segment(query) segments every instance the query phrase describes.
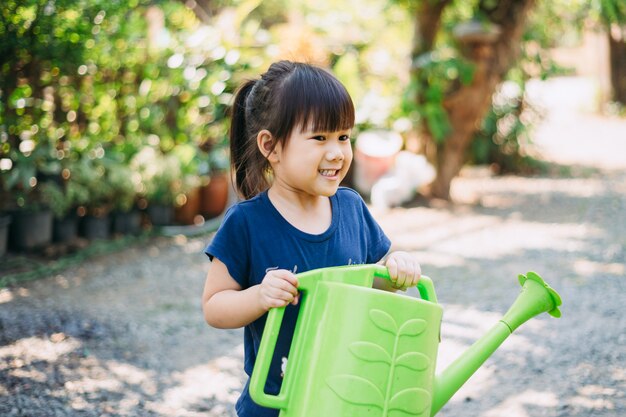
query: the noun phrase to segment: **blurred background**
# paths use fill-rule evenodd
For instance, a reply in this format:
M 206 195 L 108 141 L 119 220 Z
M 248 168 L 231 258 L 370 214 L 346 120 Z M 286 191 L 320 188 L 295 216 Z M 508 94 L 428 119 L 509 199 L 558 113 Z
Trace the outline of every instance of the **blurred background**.
M 473 415 L 485 417 L 621 417 L 626 415 L 626 324 L 623 319 L 626 246 L 626 3 L 622 0 L 391 0 L 232 0 L 3 0 L 0 4 L 0 416 L 234 416 L 233 406 L 244 382 L 242 331 L 208 328 L 200 311 L 200 295 L 209 263 L 202 252 L 228 205 L 237 200 L 230 187 L 227 114 L 235 89 L 244 79 L 256 77 L 277 59 L 305 61 L 328 68 L 346 85 L 356 105 L 357 119 L 352 138 L 355 160 L 345 184 L 356 188 L 368 200 L 373 213 L 398 250 L 414 252 L 435 283 L 445 314 L 439 359 L 445 364 L 465 349 L 508 308 L 518 289 L 514 278 L 532 267 L 563 295 L 563 319 L 537 318 L 501 348 L 439 415 Z
M 308 61 L 328 68 L 349 88 L 358 112 L 353 137 L 357 162 L 346 182 L 383 207 L 407 203 L 417 194 L 450 200 L 450 184 L 466 163 L 488 165 L 494 173 L 531 173 L 545 169 L 531 148 L 533 128 L 541 122 L 543 110 L 528 94 L 530 83 L 565 76 L 578 76 L 591 93 L 588 108 L 604 114 L 623 115 L 626 98 L 626 5 L 620 0 L 498 1 L 329 1 L 191 0 L 133 1 L 6 0 L 0 14 L 0 219 L 2 251 L 27 251 L 55 243 L 107 238 L 117 234 L 136 234 L 152 226 L 200 224 L 225 210 L 229 168 L 227 112 L 234 91 L 243 79 L 258 76 L 276 59 Z

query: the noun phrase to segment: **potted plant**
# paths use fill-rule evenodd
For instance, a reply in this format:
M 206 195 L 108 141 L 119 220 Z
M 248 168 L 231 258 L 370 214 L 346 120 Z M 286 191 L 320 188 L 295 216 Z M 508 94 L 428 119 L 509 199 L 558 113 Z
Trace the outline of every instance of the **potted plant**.
M 12 161 L 8 158 L 4 158 L 0 157 L 0 258 L 6 254 L 7 250 L 9 232 L 9 228 L 11 221 L 11 216 L 9 212 L 5 210 L 4 204 L 2 202 L 8 201 L 10 197 L 4 189 L 4 186 L 6 173 L 12 166 Z
M 62 172 L 61 184 L 52 181 L 48 182 L 42 186 L 42 191 L 45 196 L 53 215 L 53 226 L 52 241 L 58 243 L 67 243 L 76 239 L 78 235 L 78 225 L 77 206 L 88 198 L 88 191 L 85 186 L 71 177 L 71 168 L 65 168 Z
M 10 215 L 6 213 L 0 212 L 0 258 L 6 254 L 7 248 L 8 237 L 10 222 L 11 224 L 11 219 Z
M 111 190 L 112 200 L 111 223 L 113 234 L 138 234 L 141 229 L 141 214 L 136 206 L 138 194 L 137 189 L 140 184 L 139 174 L 135 173 L 128 165 L 123 162 L 116 156 L 109 158 L 106 162 L 106 180 Z
M 106 180 L 106 171 L 104 163 L 100 159 L 84 156 L 74 165 L 73 174 L 74 180 L 83 187 L 87 191 L 79 203 L 78 213 L 81 218 L 79 224 L 79 234 L 88 239 L 106 239 L 110 237 L 110 218 L 109 214 L 112 208 L 112 189 L 110 184 Z
M 178 159 L 181 169 L 182 193 L 177 196 L 175 203 L 175 221 L 180 224 L 189 225 L 198 223 L 198 219 L 204 221 L 200 215 L 200 190 L 201 182 L 198 174 L 199 168 L 199 164 L 198 155 L 200 151 L 197 147 L 191 144 L 182 144 L 177 146 L 172 153 Z
M 11 219 L 8 236 L 8 248 L 20 251 L 30 251 L 49 244 L 52 238 L 52 215 L 42 187 L 58 170 L 59 164 L 51 156 L 50 146 L 48 142 L 37 143 L 30 139 L 24 139 L 18 149 L 10 149 L 6 152 L 7 158 L 2 158 L 3 163 L 0 172 L 0 185 L 3 195 L 0 201 L 0 211 L 10 213 Z
M 169 225 L 173 223 L 174 215 L 174 209 L 178 198 L 179 204 L 188 188 L 188 184 L 185 180 L 179 158 L 174 154 L 164 154 L 160 151 L 150 146 L 145 146 L 133 158 L 131 162 L 131 169 L 140 174 L 141 180 L 140 193 L 145 200 L 145 205 L 151 224 L 155 226 Z
M 199 165 L 199 170 L 201 177 L 202 185 L 200 191 L 200 212 L 207 220 L 218 216 L 223 213 L 228 203 L 229 192 L 230 188 L 230 162 L 228 150 L 228 146 L 224 143 L 216 146 L 204 146 L 204 156 Z

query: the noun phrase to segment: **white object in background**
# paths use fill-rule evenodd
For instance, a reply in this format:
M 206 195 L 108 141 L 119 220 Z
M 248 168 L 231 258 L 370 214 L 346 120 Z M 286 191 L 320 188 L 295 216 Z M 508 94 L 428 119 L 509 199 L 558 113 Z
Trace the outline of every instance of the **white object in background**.
M 402 147 L 403 143 L 403 139 L 399 133 L 393 131 L 381 130 L 372 130 L 361 133 L 356 140 L 355 147 L 354 186 L 360 193 L 369 195 L 374 184 L 377 181 L 384 175 L 389 172 L 394 163 L 395 157 Z
M 435 177 L 435 169 L 426 159 L 423 155 L 417 155 L 408 151 L 401 151 L 396 155 L 394 167 L 390 172 L 379 179 L 372 187 L 370 197 L 371 202 L 374 207 L 383 209 L 401 205 L 411 200 L 419 189 L 433 181 Z

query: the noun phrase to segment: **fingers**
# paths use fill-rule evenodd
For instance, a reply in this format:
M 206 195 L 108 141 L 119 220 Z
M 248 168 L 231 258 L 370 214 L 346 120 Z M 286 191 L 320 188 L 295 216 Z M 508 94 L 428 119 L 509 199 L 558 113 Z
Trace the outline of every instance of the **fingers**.
M 392 284 L 393 287 L 404 290 L 417 284 L 421 275 L 421 266 L 413 256 L 405 252 L 393 252 L 388 258 L 385 265 L 388 269 Z
M 297 279 L 294 274 L 286 270 L 274 270 L 268 272 L 261 284 L 261 302 L 265 309 L 281 307 L 285 306 L 290 303 L 297 304 L 299 298 L 297 289 L 298 283 Z
M 398 265 L 396 259 L 391 255 L 390 255 L 385 264 L 388 270 L 392 283 L 396 283 L 398 275 Z
M 287 270 L 279 269 L 281 270 L 274 270 L 269 272 L 266 276 L 267 278 L 267 275 L 272 275 L 285 281 L 289 283 L 296 289 L 298 285 L 298 281 L 296 275 L 291 272 Z

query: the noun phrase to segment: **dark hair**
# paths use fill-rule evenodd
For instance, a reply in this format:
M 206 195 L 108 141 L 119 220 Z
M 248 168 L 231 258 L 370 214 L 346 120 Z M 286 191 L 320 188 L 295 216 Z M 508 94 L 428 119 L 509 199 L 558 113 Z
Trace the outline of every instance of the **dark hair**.
M 286 61 L 280 61 L 272 64 L 267 71 L 257 80 L 250 80 L 244 83 L 236 93 L 232 111 L 230 133 L 231 164 L 235 175 L 236 188 L 246 200 L 269 188 L 268 172 L 271 165 L 257 147 L 256 139 L 259 132 L 264 129 L 268 130 L 277 142 L 284 145 L 295 127 L 309 127 L 316 131 L 335 131 L 353 128 L 355 117 L 354 105 L 345 87 L 329 72 L 323 69 L 309 64 Z

